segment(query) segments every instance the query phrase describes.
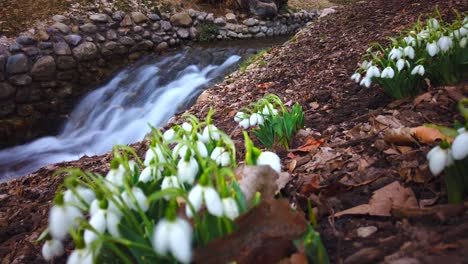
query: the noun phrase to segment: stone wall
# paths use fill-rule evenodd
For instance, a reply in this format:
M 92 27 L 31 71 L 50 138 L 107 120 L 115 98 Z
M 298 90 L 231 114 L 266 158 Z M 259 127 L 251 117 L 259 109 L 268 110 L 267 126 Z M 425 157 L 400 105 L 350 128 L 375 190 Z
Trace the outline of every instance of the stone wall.
M 270 20 L 260 20 L 256 18 L 238 17 L 231 13 L 218 18 L 212 14 L 190 10 L 186 12 L 172 14 L 145 14 L 138 12 L 127 13 L 120 11 L 87 15 L 55 16 L 49 26 L 41 30 L 37 30 L 34 35 L 22 35 L 7 47 L 0 46 L 0 147 L 9 146 L 32 139 L 40 135 L 55 130 L 72 109 L 77 99 L 117 68 L 139 57 L 146 52 L 158 52 L 181 44 L 188 41 L 256 38 L 294 33 L 308 22 L 317 17 L 318 13 L 309 13 L 305 11 L 293 14 L 280 15 Z

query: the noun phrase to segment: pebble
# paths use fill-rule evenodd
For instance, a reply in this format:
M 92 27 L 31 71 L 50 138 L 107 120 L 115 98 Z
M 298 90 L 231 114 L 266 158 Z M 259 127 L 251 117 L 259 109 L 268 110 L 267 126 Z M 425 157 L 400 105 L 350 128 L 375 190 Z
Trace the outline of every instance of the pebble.
M 356 230 L 358 237 L 365 238 L 369 237 L 370 236 L 376 232 L 377 232 L 378 228 L 374 226 L 368 226 L 366 227 L 361 227 Z

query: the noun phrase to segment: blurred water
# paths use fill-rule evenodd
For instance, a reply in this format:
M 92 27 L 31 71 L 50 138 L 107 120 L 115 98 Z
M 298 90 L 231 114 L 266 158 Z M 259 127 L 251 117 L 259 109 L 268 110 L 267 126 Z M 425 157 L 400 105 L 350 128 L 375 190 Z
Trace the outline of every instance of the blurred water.
M 164 125 L 174 114 L 189 107 L 202 91 L 237 67 L 242 55 L 252 53 L 253 49 L 242 47 L 236 48 L 191 48 L 161 57 L 148 56 L 133 65 L 122 70 L 106 84 L 86 95 L 76 107 L 58 135 L 43 137 L 29 143 L 0 151 L 0 181 L 29 174 L 45 165 L 77 159 L 84 155 L 90 156 L 109 152 L 114 144 L 130 144 L 143 139 L 150 130 L 148 123 L 156 127 Z

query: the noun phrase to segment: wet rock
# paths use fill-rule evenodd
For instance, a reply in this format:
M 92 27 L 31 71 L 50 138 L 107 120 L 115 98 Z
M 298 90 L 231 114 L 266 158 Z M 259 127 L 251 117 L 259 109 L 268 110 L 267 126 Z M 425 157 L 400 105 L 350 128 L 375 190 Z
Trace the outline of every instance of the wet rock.
M 70 48 L 67 43 L 63 42 L 56 42 L 58 43 L 54 43 L 53 47 L 54 49 L 54 53 L 57 55 L 71 55 L 71 51 Z
M 71 34 L 64 37 L 64 38 L 67 43 L 73 46 L 75 46 L 79 44 L 82 39 L 83 38 L 79 35 L 75 34 Z
M 56 29 L 63 34 L 67 34 L 70 33 L 70 29 L 66 24 L 62 23 L 55 23 L 55 24 L 51 26 Z
M 369 237 L 370 236 L 376 232 L 377 232 L 378 228 L 374 226 L 368 226 L 366 227 L 361 227 L 356 230 L 358 237 L 365 238 Z
M 162 21 L 160 22 L 161 28 L 162 30 L 168 32 L 166 31 L 170 31 L 172 28 L 172 24 L 170 22 L 166 21 Z
M 74 58 L 70 56 L 59 56 L 57 59 L 57 68 L 61 70 L 66 70 L 74 68 L 76 66 L 76 62 Z
M 33 46 L 29 47 L 27 47 L 22 49 L 25 55 L 26 55 L 30 57 L 32 57 L 38 55 L 40 51 L 39 50 L 37 47 Z
M 264 17 L 273 17 L 277 15 L 278 13 L 278 9 L 275 2 L 257 1 L 252 1 L 252 2 L 249 7 L 250 12 L 255 15 L 257 16 Z
M 123 20 L 125 16 L 125 12 L 121 11 L 117 11 L 112 14 L 112 19 L 116 21 L 121 21 Z
M 192 19 L 189 15 L 188 13 L 184 12 L 179 12 L 181 13 L 177 13 L 171 16 L 170 21 L 174 26 L 190 26 L 191 22 L 192 24 Z
M 79 27 L 81 31 L 86 32 L 84 33 L 92 34 L 96 32 L 97 30 L 97 29 L 96 25 L 95 25 L 91 23 L 87 23 Z
M 55 15 L 51 18 L 56 22 L 58 23 L 62 23 L 66 24 L 70 22 L 68 17 L 61 15 Z
M 14 74 L 27 72 L 29 68 L 28 67 L 28 60 L 25 54 L 17 54 L 15 55 L 9 56 L 6 65 L 6 72 L 10 74 Z
M 73 54 L 79 61 L 83 61 L 95 59 L 97 56 L 98 50 L 95 44 L 90 42 L 85 42 L 73 49 Z
M 3 82 L 1 83 L 0 84 L 0 99 L 4 99 L 9 97 L 15 94 L 16 90 L 16 88 L 7 83 Z
M 111 29 L 112 30 L 108 30 L 106 33 L 106 38 L 109 40 L 117 40 L 118 38 L 117 32 L 115 30 Z
M 128 48 L 125 46 L 121 44 L 117 44 L 113 51 L 115 54 L 124 55 L 122 54 L 127 54 L 128 52 Z
M 145 40 L 138 43 L 130 50 L 131 52 L 138 51 L 145 51 L 151 49 L 153 46 L 154 45 L 152 41 L 148 40 Z
M 52 49 L 53 47 L 53 43 L 51 42 L 41 42 L 38 44 L 38 48 L 43 50 L 46 49 Z
M 261 38 L 266 37 L 266 34 L 262 32 L 258 33 L 254 36 L 257 38 Z
M 9 46 L 9 51 L 13 53 L 16 53 L 21 51 L 22 47 L 21 45 L 17 43 L 14 43 Z
M 366 264 L 375 263 L 377 259 L 381 256 L 382 252 L 379 249 L 375 248 L 363 248 L 345 259 L 344 262 L 346 264 Z
M 6 101 L 0 101 L 0 117 L 4 117 L 8 115 L 13 113 L 15 110 L 15 105 L 14 101 L 10 100 Z
M 252 26 L 254 27 L 249 27 L 249 32 L 255 34 L 259 32 L 260 31 L 260 27 L 256 26 Z
M 143 38 L 148 39 L 151 37 L 151 32 L 147 30 L 145 30 L 142 35 Z
M 23 35 L 16 38 L 16 42 L 21 45 L 27 46 L 28 45 L 32 45 L 36 43 L 36 40 L 30 36 L 24 35 Z
M 157 21 L 161 20 L 160 16 L 154 13 L 152 13 L 148 15 L 148 18 L 153 21 Z
M 132 12 L 131 15 L 131 17 L 136 24 L 138 24 L 148 21 L 148 17 L 146 17 L 143 13 L 139 12 Z
M 32 83 L 32 79 L 31 76 L 24 74 L 20 74 L 18 75 L 14 75 L 12 76 L 8 79 L 10 83 L 11 83 L 18 86 L 23 86 L 28 85 Z
M 104 14 L 94 14 L 90 16 L 90 20 L 94 22 L 98 22 L 103 23 L 107 22 L 109 18 L 108 15 Z
M 187 39 L 190 35 L 190 33 L 188 29 L 184 28 L 181 28 L 177 29 L 177 34 L 180 38 L 185 39 Z
M 36 79 L 42 79 L 40 80 L 48 79 L 54 76 L 54 74 L 56 70 L 56 64 L 54 58 L 51 56 L 43 56 L 38 59 L 34 64 L 31 71 L 31 75 Z
M 123 19 L 120 24 L 120 26 L 124 27 L 128 27 L 133 25 L 133 22 L 130 16 L 129 15 L 125 15 Z
M 237 22 L 236 15 L 232 13 L 228 13 L 224 16 L 226 17 L 226 22 L 231 23 L 235 23 Z
M 214 24 L 221 27 L 226 25 L 226 20 L 224 18 L 220 17 L 219 17 L 214 20 Z
M 119 39 L 119 43 L 120 43 L 126 46 L 131 46 L 135 45 L 135 41 L 131 38 L 127 36 L 124 36 Z

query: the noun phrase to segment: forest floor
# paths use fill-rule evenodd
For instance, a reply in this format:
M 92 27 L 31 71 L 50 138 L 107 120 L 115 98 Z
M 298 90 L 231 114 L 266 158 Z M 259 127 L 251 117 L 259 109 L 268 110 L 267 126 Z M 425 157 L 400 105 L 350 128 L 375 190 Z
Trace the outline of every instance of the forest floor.
M 293 207 L 306 211 L 310 200 L 318 220 L 318 228 L 332 263 L 467 263 L 468 247 L 468 205 L 448 205 L 446 195 L 441 179 L 432 177 L 427 167 L 426 154 L 436 143 L 425 143 L 424 139 L 393 137 L 391 132 L 418 127 L 426 123 L 450 125 L 457 116 L 456 103 L 461 97 L 468 95 L 468 84 L 464 83 L 451 87 L 434 87 L 415 99 L 391 100 L 375 85 L 369 89 L 360 87 L 349 79 L 369 44 L 376 41 L 387 43 L 387 37 L 398 35 L 400 31 L 413 25 L 419 17 L 423 19 L 432 15 L 436 4 L 445 20 L 451 21 L 455 16 L 452 10 L 468 11 L 467 1 L 405 0 L 375 0 L 340 6 L 335 13 L 325 17 L 303 30 L 282 46 L 274 48 L 242 72 L 238 71 L 205 93 L 195 105 L 187 111 L 201 118 L 205 117 L 210 106 L 215 109 L 214 122 L 221 130 L 230 131 L 239 149 L 243 148 L 242 134 L 232 117 L 238 109 L 270 93 L 276 94 L 285 102 L 300 102 L 306 114 L 305 129 L 296 135 L 289 151 L 277 149 L 285 171 L 289 172 L 288 182 L 281 192 L 281 196 L 288 198 Z M 75 167 L 103 174 L 109 170 L 111 154 L 84 158 L 77 161 L 50 165 L 26 177 L 0 184 L 0 263 L 42 263 L 40 247 L 33 242 L 46 227 L 49 208 L 56 189 L 63 179 L 51 176 L 58 168 Z M 132 145 L 140 155 L 144 155 L 149 142 L 141 142 Z M 181 123 L 181 116 L 176 116 L 171 122 Z

